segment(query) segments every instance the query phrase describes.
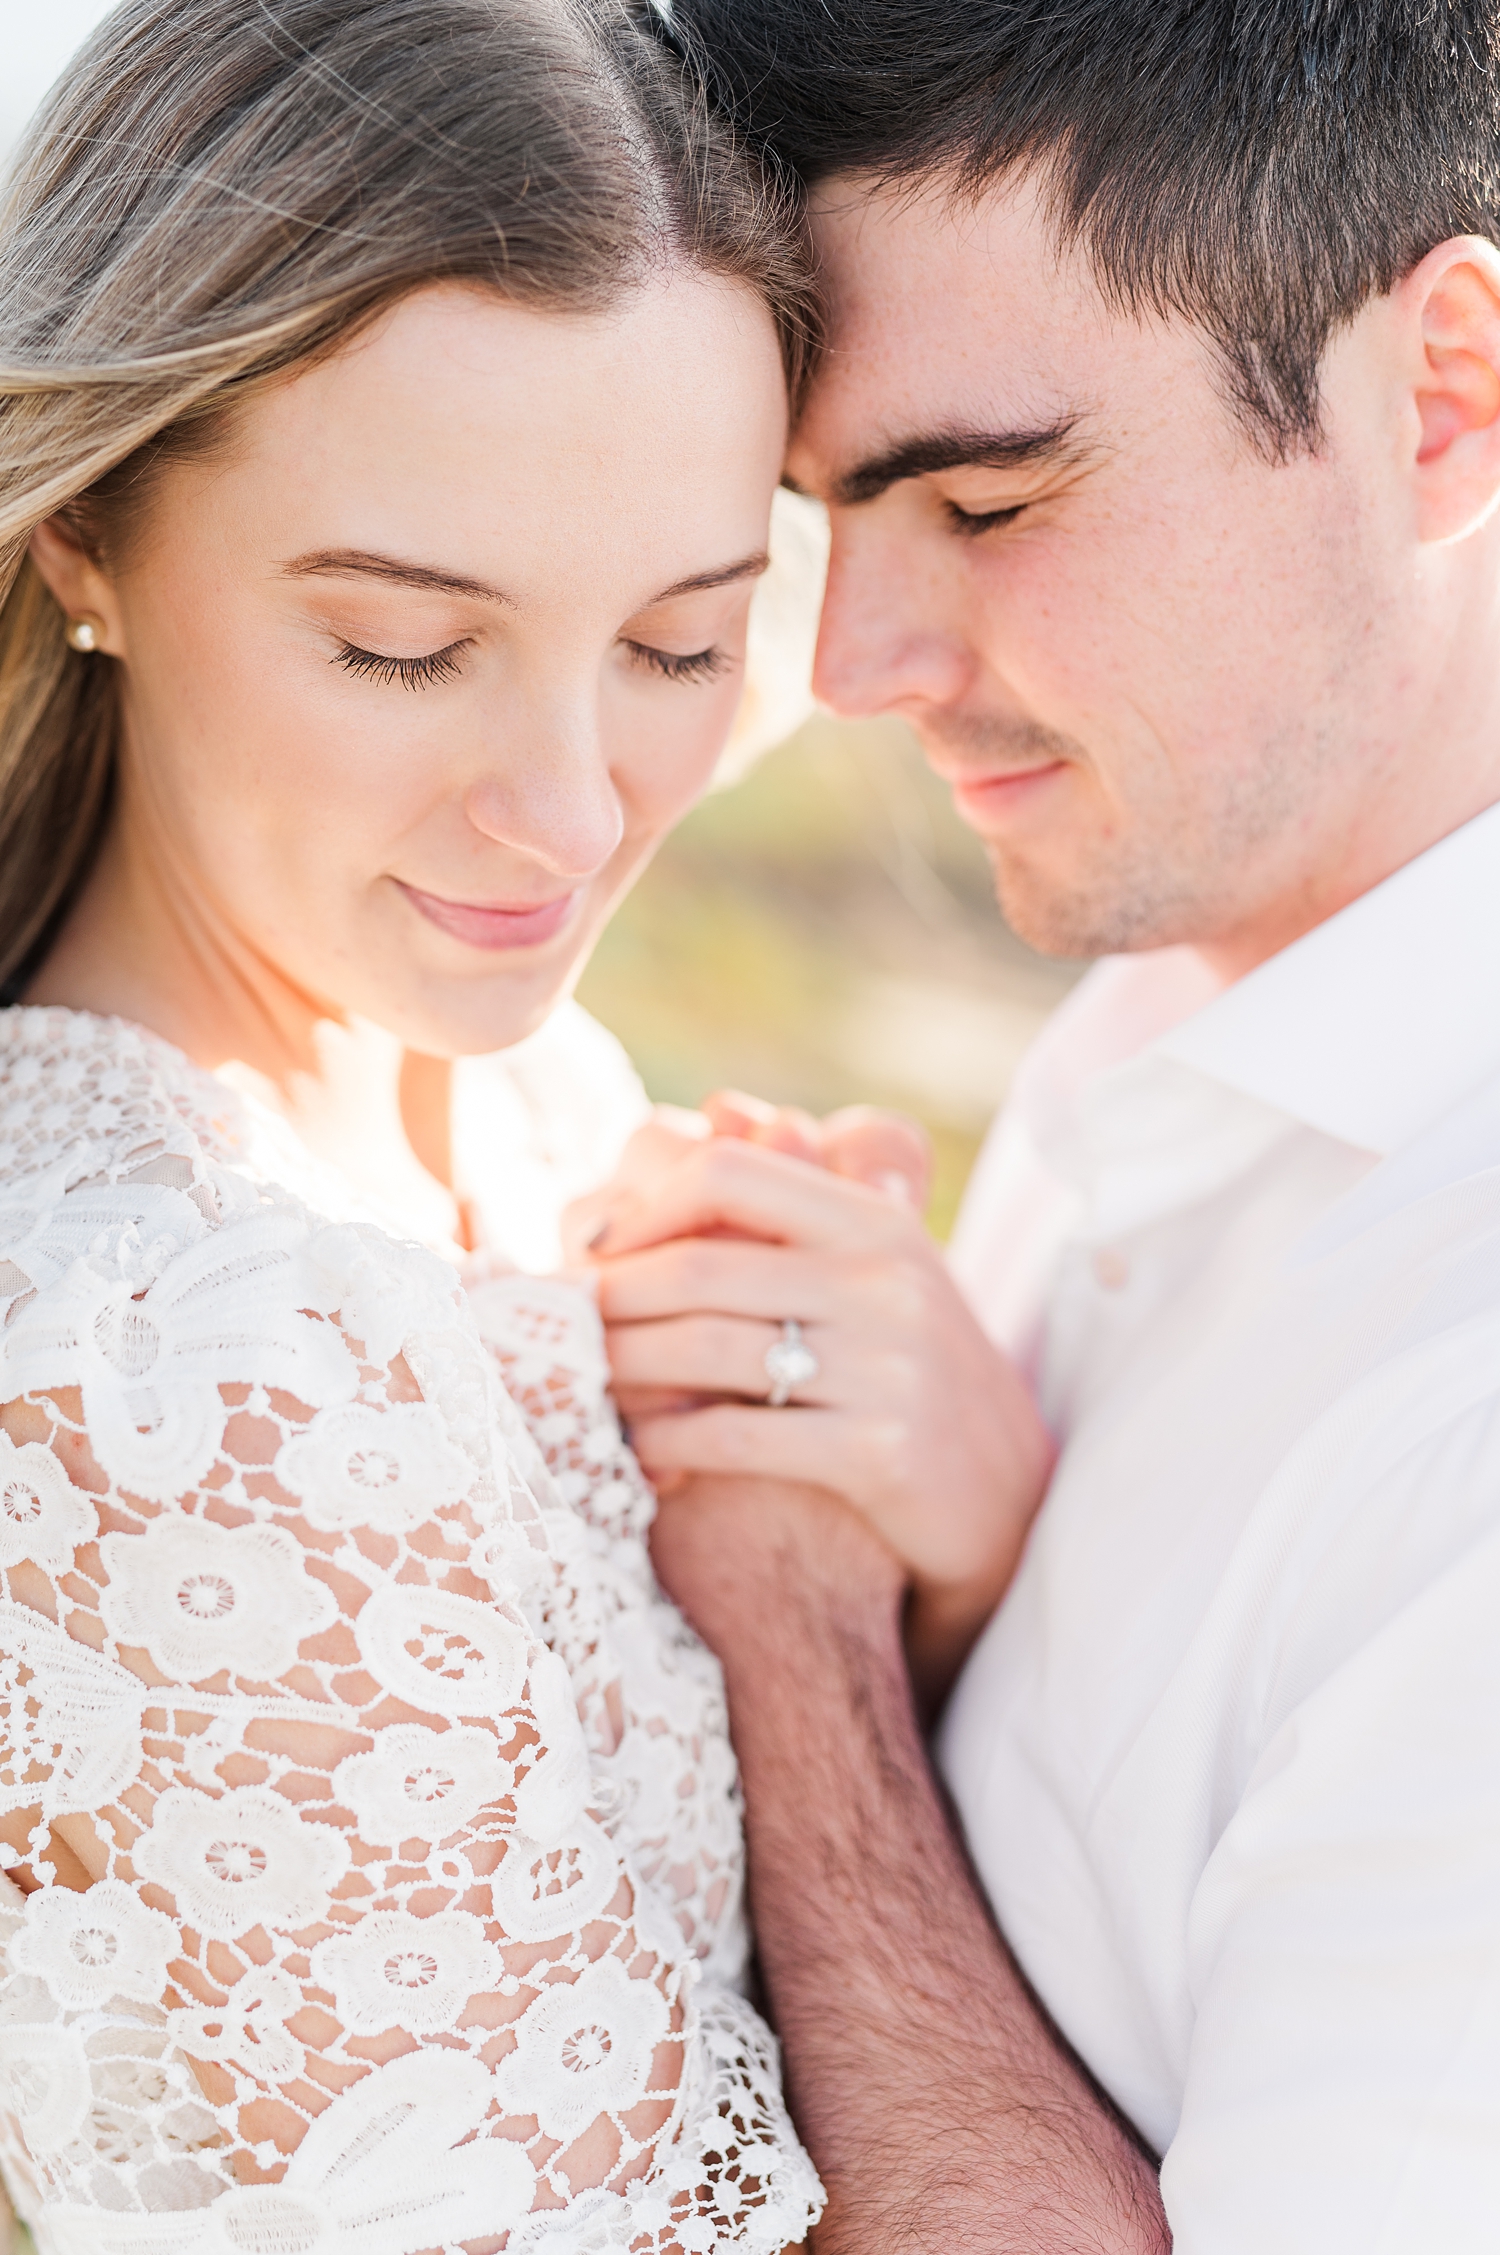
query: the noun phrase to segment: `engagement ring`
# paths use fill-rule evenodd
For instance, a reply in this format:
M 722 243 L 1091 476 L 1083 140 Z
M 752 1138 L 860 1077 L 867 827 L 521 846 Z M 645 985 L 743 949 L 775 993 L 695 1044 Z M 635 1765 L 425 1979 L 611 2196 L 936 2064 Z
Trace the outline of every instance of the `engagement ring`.
M 774 1407 L 786 1406 L 795 1388 L 811 1383 L 819 1375 L 820 1365 L 816 1356 L 806 1344 L 800 1322 L 789 1318 L 782 1321 L 780 1337 L 765 1351 L 764 1366 L 770 1385 L 766 1405 Z

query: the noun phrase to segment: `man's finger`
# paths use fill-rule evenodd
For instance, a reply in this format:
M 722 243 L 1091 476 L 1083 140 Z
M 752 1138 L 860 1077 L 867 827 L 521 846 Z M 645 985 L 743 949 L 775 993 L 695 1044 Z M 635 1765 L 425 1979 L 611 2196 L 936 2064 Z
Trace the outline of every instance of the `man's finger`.
M 832 1172 L 869 1186 L 921 1210 L 926 1206 L 932 1169 L 931 1141 L 925 1130 L 915 1121 L 891 1111 L 856 1105 L 830 1115 L 822 1124 L 822 1159 Z
M 738 1091 L 720 1091 L 705 1099 L 702 1109 L 717 1135 L 746 1141 L 763 1148 L 777 1150 L 816 1166 L 823 1165 L 822 1129 L 813 1115 L 799 1108 L 773 1105 Z

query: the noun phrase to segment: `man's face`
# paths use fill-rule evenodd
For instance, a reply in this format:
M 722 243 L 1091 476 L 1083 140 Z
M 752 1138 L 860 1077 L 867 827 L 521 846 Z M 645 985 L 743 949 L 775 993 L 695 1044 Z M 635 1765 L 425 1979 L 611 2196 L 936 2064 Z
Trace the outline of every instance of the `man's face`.
M 1364 802 L 1416 724 L 1423 685 L 1396 628 L 1413 555 L 1408 500 L 1394 469 L 1388 397 L 1363 316 L 1334 342 L 1324 366 L 1326 445 L 1283 464 L 1269 460 L 1228 403 L 1224 367 L 1201 331 L 1116 313 L 1083 256 L 1062 253 L 1026 186 L 956 209 L 935 192 L 901 202 L 843 178 L 818 192 L 813 217 L 832 301 L 832 344 L 791 449 L 791 479 L 830 501 L 834 544 L 816 682 L 821 698 L 846 715 L 893 711 L 907 718 L 991 857 L 1004 910 L 1023 936 L 1052 953 L 1086 954 L 1196 940 L 1243 969 L 1362 889 Z

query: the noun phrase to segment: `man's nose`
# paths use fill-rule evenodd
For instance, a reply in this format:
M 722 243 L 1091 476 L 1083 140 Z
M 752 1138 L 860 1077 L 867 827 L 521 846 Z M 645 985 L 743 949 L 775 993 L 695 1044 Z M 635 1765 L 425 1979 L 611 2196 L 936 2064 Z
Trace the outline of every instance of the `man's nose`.
M 576 720 L 570 727 L 549 729 L 541 749 L 521 759 L 502 757 L 470 786 L 464 798 L 465 815 L 479 833 L 540 863 L 548 872 L 566 880 L 582 881 L 596 874 L 618 848 L 624 833 L 623 811 L 597 727 Z
M 829 569 L 815 662 L 814 691 L 820 702 L 848 718 L 865 717 L 892 710 L 914 713 L 927 705 L 945 706 L 962 698 L 973 680 L 974 663 L 940 579 L 907 542 L 868 523 L 840 521 L 841 512 L 834 512 Z

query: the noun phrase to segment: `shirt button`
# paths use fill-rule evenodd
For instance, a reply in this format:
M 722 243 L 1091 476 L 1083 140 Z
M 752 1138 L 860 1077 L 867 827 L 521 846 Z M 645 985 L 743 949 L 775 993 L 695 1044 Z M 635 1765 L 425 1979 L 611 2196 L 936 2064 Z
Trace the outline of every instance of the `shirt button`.
M 1093 1274 L 1100 1287 L 1109 1291 L 1119 1291 L 1128 1284 L 1131 1272 L 1128 1257 L 1117 1248 L 1100 1248 L 1092 1257 Z

